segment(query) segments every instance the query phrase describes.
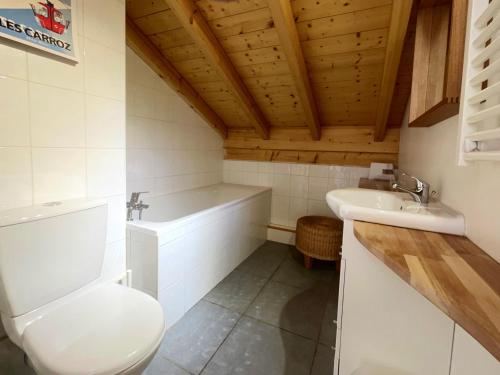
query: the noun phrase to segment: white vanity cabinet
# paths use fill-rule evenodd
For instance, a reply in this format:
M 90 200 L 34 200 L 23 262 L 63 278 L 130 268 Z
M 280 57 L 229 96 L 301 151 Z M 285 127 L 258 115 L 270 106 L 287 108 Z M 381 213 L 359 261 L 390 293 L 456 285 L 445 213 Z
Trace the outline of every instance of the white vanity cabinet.
M 476 342 L 470 343 L 472 338 L 434 305 L 404 281 L 362 245 L 356 238 L 353 231 L 353 221 L 345 219 L 342 254 L 343 259 L 340 284 L 336 351 L 334 375 L 481 375 L 500 374 L 500 364 L 481 346 Z M 491 357 L 489 361 L 485 360 L 484 368 L 477 363 L 484 361 L 482 357 Z
M 451 370 L 450 375 L 500 375 L 500 363 L 481 345 L 471 336 L 459 326 L 456 325 L 451 365 Z

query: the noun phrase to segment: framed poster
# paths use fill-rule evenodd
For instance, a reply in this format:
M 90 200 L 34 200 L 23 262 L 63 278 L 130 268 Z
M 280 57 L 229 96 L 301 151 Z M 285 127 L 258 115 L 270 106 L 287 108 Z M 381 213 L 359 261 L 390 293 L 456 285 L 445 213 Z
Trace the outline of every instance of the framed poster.
M 0 37 L 4 37 L 33 47 L 74 61 L 78 61 L 76 26 L 76 0 L 0 0 Z

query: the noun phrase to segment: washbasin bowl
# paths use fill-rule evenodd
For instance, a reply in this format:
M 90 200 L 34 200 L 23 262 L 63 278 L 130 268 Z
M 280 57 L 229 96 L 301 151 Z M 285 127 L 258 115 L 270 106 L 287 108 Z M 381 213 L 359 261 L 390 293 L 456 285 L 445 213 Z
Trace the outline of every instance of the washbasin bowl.
M 465 223 L 463 215 L 438 201 L 434 201 L 427 204 L 421 204 L 413 201 L 408 193 L 391 192 L 358 188 L 332 190 L 326 194 L 326 198 L 328 205 L 341 220 L 347 219 L 370 222 L 401 227 L 459 235 L 465 235 Z

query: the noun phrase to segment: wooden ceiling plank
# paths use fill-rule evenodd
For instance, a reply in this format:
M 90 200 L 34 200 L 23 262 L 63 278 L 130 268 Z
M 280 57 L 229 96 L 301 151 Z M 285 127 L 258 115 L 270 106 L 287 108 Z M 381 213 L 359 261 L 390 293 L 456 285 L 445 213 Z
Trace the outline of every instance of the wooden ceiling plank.
M 362 51 L 368 49 L 380 48 L 386 46 L 386 42 L 388 30 L 386 27 L 381 29 L 378 29 L 324 38 L 304 41 L 302 43 L 304 54 L 307 60 L 311 56 L 316 56 L 329 55 L 341 53 Z
M 211 20 L 235 15 L 245 13 L 263 8 L 267 8 L 267 0 L 238 1 L 223 1 L 218 3 L 212 0 L 196 0 L 196 5 L 200 10 L 203 14 L 207 20 Z
M 192 106 L 223 138 L 227 138 L 227 126 L 217 114 L 176 70 L 172 64 L 167 60 L 155 46 L 140 30 L 131 19 L 127 18 L 126 23 L 126 33 L 127 45 L 163 79 L 168 85 L 182 96 L 190 106 Z
M 305 0 L 292 0 L 292 6 L 294 10 L 294 14 L 298 22 L 343 14 L 359 11 L 391 4 L 392 0 L 352 0 L 348 1 L 328 0 L 317 1 Z
M 316 19 L 297 23 L 298 32 L 301 40 L 308 40 L 324 38 L 377 29 L 385 28 L 389 26 L 391 13 L 391 4 L 383 6 L 334 16 Z
M 319 140 L 321 137 L 321 127 L 318 109 L 310 81 L 306 64 L 301 45 L 295 22 L 291 5 L 289 0 L 274 0 L 269 2 L 269 6 L 274 22 L 276 28 L 292 74 L 305 115 L 307 124 L 310 129 L 313 140 Z
M 203 50 L 210 61 L 221 77 L 226 81 L 247 114 L 253 120 L 255 128 L 264 139 L 269 138 L 269 125 L 262 112 L 253 98 L 233 65 L 202 14 L 192 0 L 164 0 L 174 12 L 185 29 L 195 41 Z
M 406 32 L 409 24 L 413 0 L 394 0 L 392 9 L 391 22 L 387 38 L 384 71 L 381 85 L 375 126 L 376 128 L 374 141 L 383 141 L 385 134 L 389 115 L 401 57 L 405 41 Z

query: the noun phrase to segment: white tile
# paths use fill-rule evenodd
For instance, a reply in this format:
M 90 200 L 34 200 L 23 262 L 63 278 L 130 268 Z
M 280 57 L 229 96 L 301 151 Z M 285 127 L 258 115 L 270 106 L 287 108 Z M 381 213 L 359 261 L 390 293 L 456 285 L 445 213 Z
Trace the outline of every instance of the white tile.
M 288 225 L 291 227 L 296 227 L 296 223 L 299 218 L 303 216 L 306 216 L 308 212 L 308 203 L 307 199 L 301 198 L 296 198 L 292 197 L 290 200 L 289 217 L 289 221 Z
M 306 198 L 308 193 L 308 181 L 309 183 L 308 177 L 304 176 L 291 175 L 290 188 L 290 196 L 295 197 Z
M 257 162 L 245 161 L 243 162 L 242 163 L 242 170 L 245 172 L 258 172 L 258 164 Z
M 293 175 L 308 176 L 309 174 L 309 165 L 303 164 L 292 164 L 291 167 L 291 174 Z
M 138 116 L 151 119 L 155 118 L 154 114 L 155 110 L 155 106 L 154 99 L 156 96 L 156 91 L 138 84 L 131 83 L 127 83 L 126 87 L 127 101 L 127 112 L 129 115 Z
M 75 27 L 75 23 L 76 21 L 76 26 L 77 34 L 82 37 L 83 37 L 84 33 L 84 25 L 83 8 L 84 8 L 83 4 L 84 0 L 76 0 L 74 5 L 76 5 L 76 19 L 73 19 L 74 25 Z
M 150 192 L 154 194 L 156 194 L 155 187 L 155 178 L 145 178 L 133 179 L 127 178 L 126 188 L 127 192 L 125 196 L 130 197 L 131 193 L 134 192 Z
M 23 79 L 27 79 L 27 68 L 25 47 L 24 47 L 17 43 L 4 39 L 0 40 L 0 56 L 2 57 L 0 60 L 0 76 L 7 76 L 15 78 Z
M 349 175 L 350 169 L 349 167 L 341 166 L 329 166 L 329 176 L 330 178 L 343 179 L 349 179 Z
M 125 148 L 125 107 L 124 103 L 116 100 L 86 95 L 86 131 L 87 147 L 114 148 Z
M 106 46 L 117 50 L 123 54 L 125 51 L 125 6 L 117 0 L 84 0 L 84 30 L 85 36 Z
M 260 186 L 267 187 L 272 187 L 273 183 L 273 174 L 267 173 L 259 173 L 259 181 L 258 185 Z
M 328 178 L 318 177 L 309 177 L 308 196 L 309 199 L 325 200 L 326 198 L 325 197 L 328 190 Z
M 102 272 L 102 278 L 105 280 L 109 280 L 114 279 L 123 275 L 126 269 L 126 250 L 125 240 L 121 240 L 113 243 L 107 243 L 103 261 Z
M 56 59 L 48 57 L 44 52 L 43 54 L 36 52 L 26 54 L 28 57 L 28 65 L 29 81 L 54 86 L 67 89 L 76 90 L 81 92 L 84 88 L 84 73 L 83 64 L 72 62 L 62 59 Z
M 126 181 L 125 172 L 125 150 L 115 149 L 87 149 L 87 191 L 89 196 L 99 197 L 103 197 L 115 195 L 124 194 Z
M 49 201 L 62 200 L 82 197 L 86 196 L 86 185 L 85 150 L 81 149 L 49 148 L 36 148 L 32 149 L 33 157 L 34 203 L 40 203 Z
M 308 200 L 308 215 L 315 215 L 333 217 L 335 216 L 327 204 L 326 201 L 320 200 Z
M 328 177 L 329 171 L 329 167 L 326 165 L 310 165 L 309 168 L 309 176 L 314 177 Z
M 155 154 L 154 150 L 144 149 L 128 149 L 126 153 L 126 168 L 127 178 L 131 179 L 146 178 L 150 178 L 155 177 Z
M 261 173 L 268 173 L 270 174 L 274 172 L 273 163 L 269 162 L 259 162 L 258 165 L 258 172 Z
M 32 143 L 33 147 L 81 147 L 85 146 L 84 105 L 84 98 L 83 94 L 78 92 L 31 83 L 30 88 L 31 131 Z
M 290 198 L 286 196 L 273 195 L 272 197 L 271 212 L 271 222 L 274 224 L 287 226 L 289 221 L 288 214 L 289 216 L 289 204 Z
M 332 178 L 328 180 L 328 191 L 338 189 L 342 189 L 348 187 L 349 183 L 349 180 L 348 180 Z
M 290 170 L 291 170 L 290 164 L 286 163 L 273 163 L 273 173 L 276 174 L 290 174 Z
M 86 92 L 93 95 L 115 99 L 124 101 L 125 97 L 125 62 L 124 55 L 117 52 L 85 38 L 85 56 L 84 60 L 85 72 L 85 84 Z
M 273 190 L 273 194 L 282 195 L 286 195 L 287 197 L 290 193 L 290 176 L 288 175 L 278 174 L 274 174 L 273 177 L 273 184 L 272 186 Z
M 12 148 L 0 147 L 0 209 L 7 209 L 32 204 L 32 187 L 31 164 L 31 152 L 29 148 Z
M 126 213 L 126 199 L 125 195 L 120 195 L 118 196 L 109 197 L 106 199 L 108 206 L 107 229 L 107 243 L 110 243 L 125 239 Z
M 256 172 L 242 172 L 243 174 L 243 182 L 245 185 L 249 185 L 258 186 L 259 184 L 259 174 Z
M 0 146 L 27 146 L 30 144 L 29 127 L 29 115 L 28 86 L 27 81 L 5 77 L 0 77 L 0 111 L 1 115 L 0 128 Z M 2 57 L 0 61 L 4 58 Z

